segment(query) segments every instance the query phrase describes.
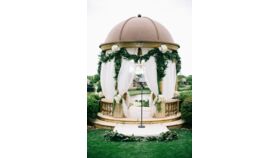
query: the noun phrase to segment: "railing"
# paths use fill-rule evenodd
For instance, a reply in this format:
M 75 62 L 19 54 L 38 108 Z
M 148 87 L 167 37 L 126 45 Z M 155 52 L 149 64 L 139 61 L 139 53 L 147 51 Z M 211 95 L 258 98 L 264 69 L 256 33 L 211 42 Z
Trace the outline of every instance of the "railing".
M 166 101 L 165 104 L 165 116 L 169 116 L 176 115 L 179 111 L 179 100 L 175 99 L 171 99 L 173 100 Z
M 112 101 L 106 100 L 107 99 L 102 99 L 100 103 L 101 108 L 100 109 L 101 113 L 104 115 L 114 116 L 113 115 L 113 105 Z
M 159 118 L 164 117 L 175 115 L 179 112 L 179 100 L 177 99 L 171 99 L 167 101 L 162 103 L 161 106 L 161 111 L 158 111 L 155 117 Z M 117 107 L 116 109 L 115 107 L 115 112 L 113 112 L 113 104 L 111 100 L 108 100 L 103 98 L 100 103 L 100 112 L 104 115 L 106 115 L 116 117 L 123 117 L 121 111 L 116 111 Z M 122 110 L 121 108 L 120 110 Z M 118 116 L 119 115 L 121 116 Z

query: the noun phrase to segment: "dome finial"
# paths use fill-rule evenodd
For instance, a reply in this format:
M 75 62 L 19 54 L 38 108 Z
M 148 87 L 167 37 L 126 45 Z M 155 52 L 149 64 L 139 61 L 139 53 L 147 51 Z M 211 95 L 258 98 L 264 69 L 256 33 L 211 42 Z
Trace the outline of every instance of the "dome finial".
M 140 15 L 139 13 L 137 17 L 141 17 L 141 13 Z

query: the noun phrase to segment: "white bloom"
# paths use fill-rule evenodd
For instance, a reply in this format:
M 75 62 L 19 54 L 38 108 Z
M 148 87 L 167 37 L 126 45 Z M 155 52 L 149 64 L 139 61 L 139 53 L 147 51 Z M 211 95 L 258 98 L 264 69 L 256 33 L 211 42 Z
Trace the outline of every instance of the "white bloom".
M 117 95 L 114 97 L 114 101 L 115 100 L 117 104 L 119 104 L 121 100 L 121 95 Z
M 168 47 L 165 45 L 161 45 L 159 48 L 159 50 L 163 53 L 167 52 L 168 51 Z
M 98 95 L 99 97 L 103 97 L 104 96 L 102 92 L 99 92 Z
M 112 52 L 115 52 L 120 50 L 119 46 L 117 45 L 113 45 L 111 48 Z
M 106 53 L 106 55 L 108 55 L 112 53 L 114 51 L 110 50 L 107 50 Z
M 166 99 L 162 96 L 164 95 L 159 95 L 158 98 L 158 102 L 164 102 L 165 100 Z

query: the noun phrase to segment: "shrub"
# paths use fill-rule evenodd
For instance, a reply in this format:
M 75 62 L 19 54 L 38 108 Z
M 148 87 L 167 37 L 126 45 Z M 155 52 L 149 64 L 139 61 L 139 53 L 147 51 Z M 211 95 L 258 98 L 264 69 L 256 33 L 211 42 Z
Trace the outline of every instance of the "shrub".
M 96 91 L 95 90 L 98 92 L 100 92 L 102 90 L 101 87 L 100 80 L 100 76 L 97 74 L 93 76 L 87 76 L 87 79 L 91 82 L 87 85 L 94 88 L 93 89 L 92 91 Z M 88 92 L 90 92 L 89 90 Z M 97 89 L 96 88 L 97 86 Z
M 192 90 L 187 90 L 185 91 L 181 91 L 179 96 L 179 100 L 182 101 L 183 101 L 187 98 L 191 98 L 192 96 Z
M 131 135 L 133 136 L 128 136 L 121 134 L 117 132 L 111 131 L 109 131 L 104 134 L 104 136 L 105 140 L 110 141 L 114 141 L 129 142 L 138 141 L 136 142 L 143 141 L 170 141 L 178 139 L 178 134 L 176 132 L 172 131 L 168 131 L 160 134 L 160 136 L 155 136 L 143 137 L 137 136 Z
M 176 132 L 168 131 L 169 132 L 161 133 L 159 137 L 159 141 L 172 141 L 170 140 L 178 139 L 178 136 Z
M 184 120 L 186 125 L 188 128 L 192 128 L 192 98 L 193 97 L 189 96 L 187 97 L 182 101 L 181 106 L 181 116 L 183 120 Z
M 100 97 L 98 95 L 94 94 L 88 94 L 87 99 L 87 116 L 88 124 L 90 124 L 90 121 L 93 120 L 97 117 L 97 113 L 99 112 L 99 107 Z

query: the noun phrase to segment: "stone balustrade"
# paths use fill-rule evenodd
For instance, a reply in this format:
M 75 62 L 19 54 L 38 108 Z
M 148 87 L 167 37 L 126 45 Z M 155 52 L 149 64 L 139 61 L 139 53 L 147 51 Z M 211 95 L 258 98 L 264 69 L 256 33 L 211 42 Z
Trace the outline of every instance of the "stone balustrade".
M 154 116 L 156 118 L 161 118 L 170 116 L 177 115 L 179 111 L 179 100 L 177 99 L 171 99 L 164 102 L 162 102 L 160 106 L 161 106 L 159 111 L 156 112 Z M 113 102 L 110 100 L 108 100 L 103 98 L 100 103 L 100 112 L 104 115 L 106 115 L 118 118 L 123 118 L 124 116 L 122 108 L 120 104 L 115 104 L 115 106 L 113 109 Z
M 102 98 L 104 99 L 101 99 L 100 106 L 101 108 L 100 107 L 100 112 L 104 115 L 113 116 L 113 102 L 109 100 Z
M 158 109 L 156 113 L 155 112 L 155 117 L 158 118 L 166 117 L 174 115 L 178 115 L 177 114 L 179 111 L 179 100 L 177 99 L 170 99 L 163 102 L 162 102 L 160 106 L 161 106 L 159 111 Z

